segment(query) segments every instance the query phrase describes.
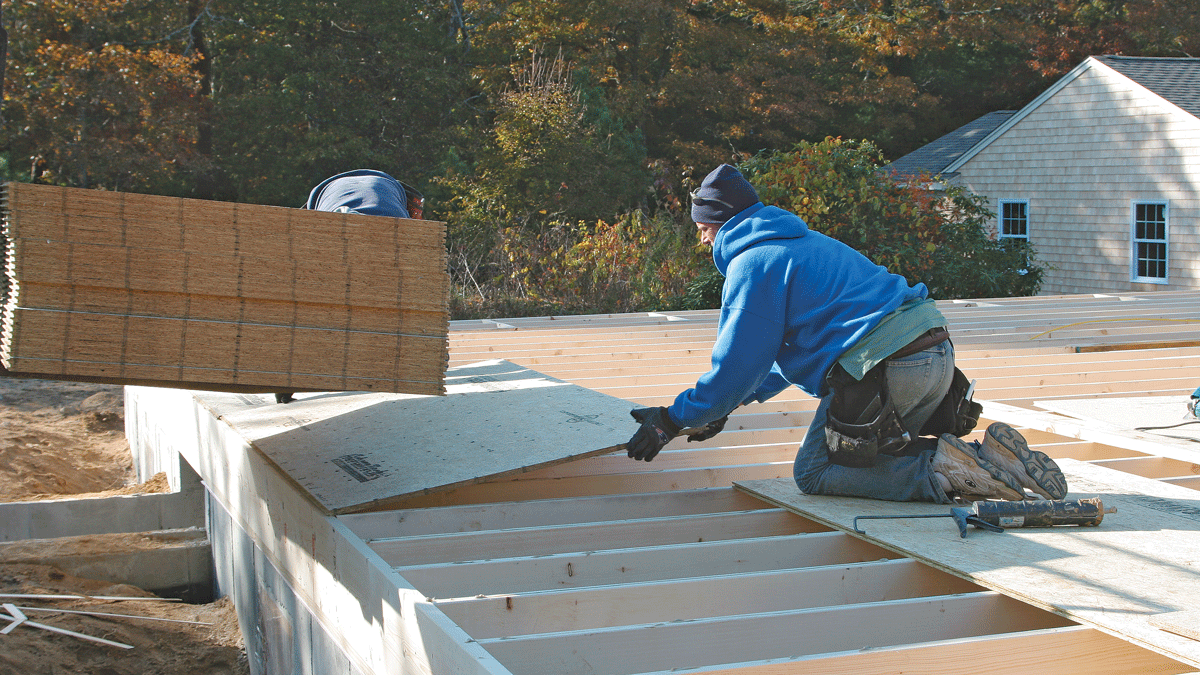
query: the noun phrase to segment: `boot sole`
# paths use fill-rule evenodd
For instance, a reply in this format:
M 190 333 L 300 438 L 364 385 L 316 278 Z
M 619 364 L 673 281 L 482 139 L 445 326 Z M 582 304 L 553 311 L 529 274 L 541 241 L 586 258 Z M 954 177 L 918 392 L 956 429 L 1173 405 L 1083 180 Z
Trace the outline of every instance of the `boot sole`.
M 969 446 L 960 439 L 948 434 L 944 434 L 939 442 L 944 443 L 952 450 L 955 455 L 959 455 L 959 461 L 963 463 L 972 462 L 985 471 L 996 481 L 1008 487 L 1013 493 L 1012 497 L 1001 495 L 1002 498 L 1011 501 L 1019 501 L 1025 498 L 1024 490 L 1011 474 L 1002 468 L 981 457 Z M 959 496 L 968 501 L 982 500 L 995 497 L 987 494 L 968 494 L 964 493 Z
M 1045 493 L 1049 499 L 1062 499 L 1068 492 L 1066 479 L 1061 470 L 1051 458 L 1042 452 L 1030 449 L 1024 438 L 1009 425 L 1002 423 L 995 423 L 986 430 L 986 436 L 994 439 L 997 444 L 1012 454 L 1024 467 L 1026 473 Z M 985 437 L 984 445 L 988 441 Z

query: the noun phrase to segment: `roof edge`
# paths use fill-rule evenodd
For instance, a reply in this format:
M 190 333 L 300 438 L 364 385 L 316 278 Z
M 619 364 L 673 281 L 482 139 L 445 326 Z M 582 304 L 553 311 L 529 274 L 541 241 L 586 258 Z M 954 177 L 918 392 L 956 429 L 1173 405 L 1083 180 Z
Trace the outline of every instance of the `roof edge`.
M 943 173 L 950 173 L 957 172 L 961 166 L 971 159 L 1031 113 L 1046 101 L 1074 80 L 1100 62 L 1095 57 L 1090 56 L 1074 68 L 994 130 L 990 134 L 943 169 Z
M 1130 83 L 1139 90 L 1159 101 L 1163 104 L 1188 116 L 1200 120 L 1200 116 L 1183 108 L 1161 95 L 1150 89 L 1133 78 L 1119 71 L 1107 64 L 1101 58 L 1095 58 L 1096 64 L 1100 66 L 1106 72 L 1122 78 Z M 1195 60 L 1195 57 L 1126 57 L 1130 58 L 1176 58 L 1180 60 Z M 1089 57 L 1090 60 L 1095 57 Z

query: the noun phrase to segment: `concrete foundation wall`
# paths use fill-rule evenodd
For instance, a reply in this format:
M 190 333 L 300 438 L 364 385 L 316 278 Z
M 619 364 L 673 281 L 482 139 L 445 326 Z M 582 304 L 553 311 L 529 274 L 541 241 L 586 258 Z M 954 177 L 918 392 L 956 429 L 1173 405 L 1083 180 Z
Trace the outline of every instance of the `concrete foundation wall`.
M 207 500 L 209 537 L 212 544 L 215 564 L 215 592 L 218 597 L 230 596 L 235 605 L 252 675 L 367 675 L 353 665 L 348 657 L 280 573 L 255 545 L 253 540 L 233 519 L 221 504 L 210 495 Z
M 180 390 L 129 387 L 125 391 L 127 432 L 137 465 L 158 472 L 179 455 L 197 471 L 207 491 L 208 529 L 213 545 L 218 593 L 233 596 L 255 675 L 320 673 L 376 675 L 387 673 L 453 673 L 457 675 L 493 675 L 509 672 L 386 563 L 344 524 L 324 510 L 212 408 L 220 396 Z

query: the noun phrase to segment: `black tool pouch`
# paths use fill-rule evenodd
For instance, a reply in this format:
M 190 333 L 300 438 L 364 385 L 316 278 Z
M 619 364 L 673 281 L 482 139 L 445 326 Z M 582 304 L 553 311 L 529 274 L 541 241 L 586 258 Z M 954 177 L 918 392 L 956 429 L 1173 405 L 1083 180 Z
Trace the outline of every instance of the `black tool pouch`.
M 825 431 L 830 461 L 840 465 L 859 468 L 873 466 L 879 454 L 894 454 L 910 441 L 911 437 L 901 422 L 888 393 L 886 381 L 886 361 L 869 371 L 862 380 L 856 380 L 839 365 L 835 365 L 827 376 L 827 384 L 833 396 L 827 415 Z
M 931 417 L 920 430 L 920 435 L 936 437 L 946 433 L 961 437 L 971 432 L 977 425 L 982 412 L 982 405 L 966 398 L 970 383 L 964 373 L 956 367 L 951 385 L 948 392 Z

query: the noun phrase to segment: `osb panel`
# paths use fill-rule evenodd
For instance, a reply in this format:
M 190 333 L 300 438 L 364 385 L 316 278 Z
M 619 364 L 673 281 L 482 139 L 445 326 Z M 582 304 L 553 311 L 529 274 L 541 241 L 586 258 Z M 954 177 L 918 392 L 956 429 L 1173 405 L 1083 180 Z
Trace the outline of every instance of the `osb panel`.
M 0 361 L 11 375 L 237 391 L 308 390 L 361 390 L 424 394 L 442 392 L 447 347 L 449 282 L 445 259 L 445 223 L 11 183 L 0 190 L 0 208 L 8 241 L 6 273 L 10 291 L 4 314 Z

